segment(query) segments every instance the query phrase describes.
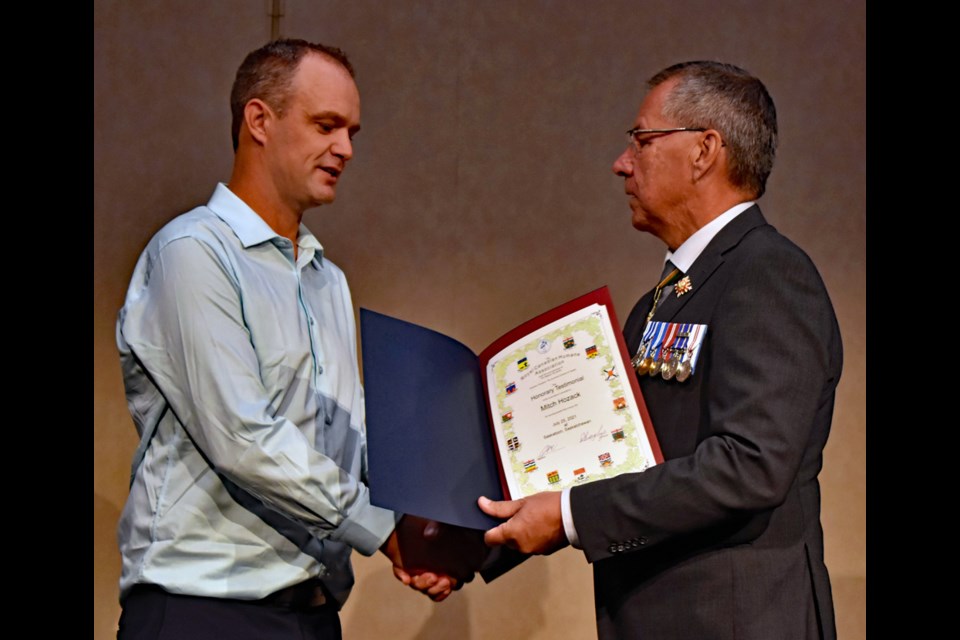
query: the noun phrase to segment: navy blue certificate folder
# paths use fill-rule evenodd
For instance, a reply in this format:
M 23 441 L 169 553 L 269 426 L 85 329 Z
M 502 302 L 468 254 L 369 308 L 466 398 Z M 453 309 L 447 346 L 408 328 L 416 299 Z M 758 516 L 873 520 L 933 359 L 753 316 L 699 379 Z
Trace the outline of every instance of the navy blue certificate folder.
M 374 505 L 450 524 L 476 529 L 487 529 L 500 523 L 482 512 L 476 504 L 481 494 L 497 501 L 503 498 L 497 459 L 493 446 L 479 358 L 469 348 L 454 339 L 426 328 L 362 308 L 360 314 L 371 501 Z

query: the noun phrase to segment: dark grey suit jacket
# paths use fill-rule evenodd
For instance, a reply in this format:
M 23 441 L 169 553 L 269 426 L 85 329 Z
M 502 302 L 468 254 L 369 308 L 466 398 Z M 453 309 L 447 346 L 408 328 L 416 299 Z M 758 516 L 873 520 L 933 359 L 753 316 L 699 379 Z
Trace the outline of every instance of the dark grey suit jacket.
M 593 562 L 599 638 L 780 640 L 836 637 L 831 590 L 823 553 L 818 474 L 831 423 L 835 390 L 841 372 L 842 352 L 838 324 L 822 280 L 806 254 L 766 223 L 758 207 L 751 207 L 723 228 L 689 269 L 693 290 L 681 297 L 670 295 L 659 304 L 654 320 L 707 324 L 708 330 L 694 375 L 684 382 L 641 376 L 640 386 L 666 461 L 646 471 L 578 486 L 571 490 L 571 512 L 588 561 Z M 623 329 L 631 354 L 637 351 L 653 292 L 640 299 Z

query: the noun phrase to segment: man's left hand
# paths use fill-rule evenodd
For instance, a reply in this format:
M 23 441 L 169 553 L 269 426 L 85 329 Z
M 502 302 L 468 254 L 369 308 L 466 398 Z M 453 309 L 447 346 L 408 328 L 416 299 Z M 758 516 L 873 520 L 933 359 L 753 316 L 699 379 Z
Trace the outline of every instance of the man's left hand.
M 484 537 L 485 544 L 492 546 L 505 545 L 523 553 L 548 555 L 568 544 L 562 521 L 561 500 L 561 492 L 542 492 L 521 499 L 509 501 L 492 501 L 482 496 L 478 500 L 479 507 L 490 516 L 509 520 L 487 531 Z

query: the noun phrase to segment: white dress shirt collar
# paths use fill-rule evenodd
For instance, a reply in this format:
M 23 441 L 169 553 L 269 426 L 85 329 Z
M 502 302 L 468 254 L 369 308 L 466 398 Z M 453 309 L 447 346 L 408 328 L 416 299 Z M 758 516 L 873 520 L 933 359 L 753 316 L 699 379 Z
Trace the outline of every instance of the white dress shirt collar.
M 753 200 L 735 205 L 717 217 L 694 233 L 674 252 L 667 251 L 664 261 L 670 260 L 681 271 L 686 273 L 713 238 L 738 215 L 755 204 Z

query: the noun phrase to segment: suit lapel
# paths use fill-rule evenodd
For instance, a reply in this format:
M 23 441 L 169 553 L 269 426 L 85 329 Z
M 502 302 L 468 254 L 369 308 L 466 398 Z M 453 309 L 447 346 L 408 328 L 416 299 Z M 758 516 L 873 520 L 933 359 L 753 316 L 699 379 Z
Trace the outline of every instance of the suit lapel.
M 713 238 L 693 264 L 687 273 L 693 288 L 679 297 L 673 290 L 659 304 L 654 317 L 656 321 L 671 321 L 676 315 L 698 292 L 714 273 L 724 262 L 724 254 L 736 246 L 751 230 L 767 224 L 758 206 L 754 205 L 735 218 L 728 224 Z

